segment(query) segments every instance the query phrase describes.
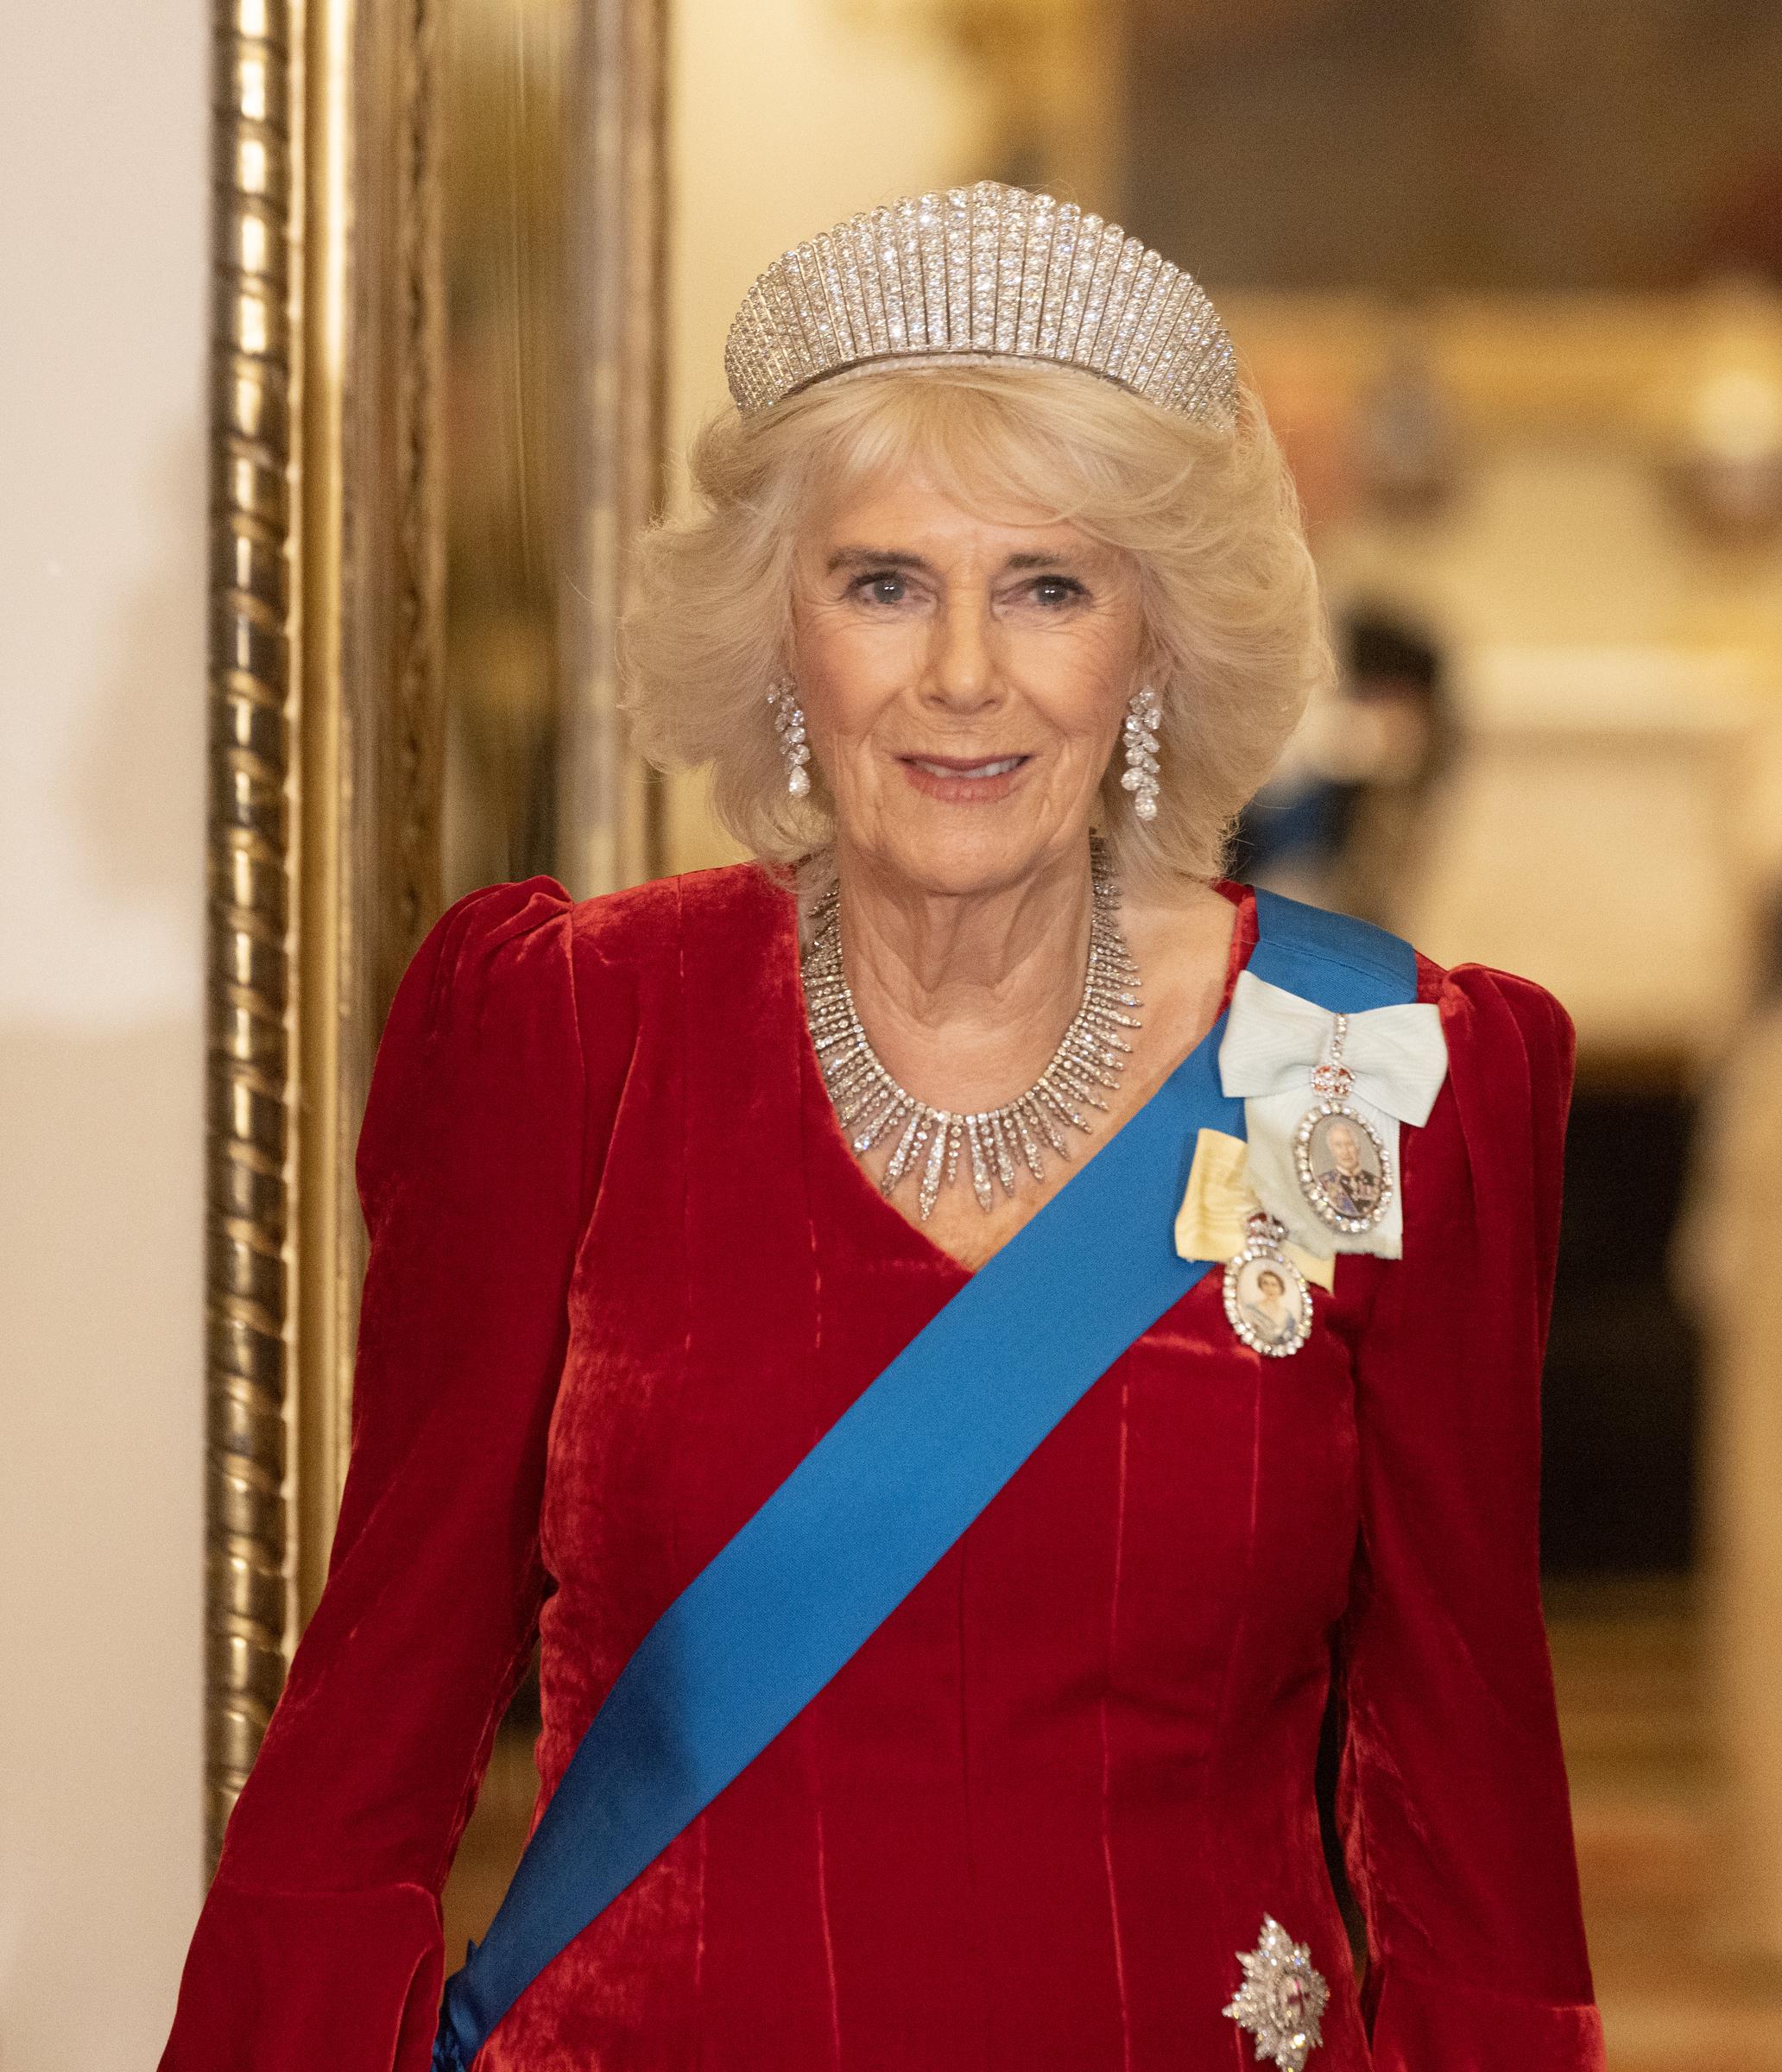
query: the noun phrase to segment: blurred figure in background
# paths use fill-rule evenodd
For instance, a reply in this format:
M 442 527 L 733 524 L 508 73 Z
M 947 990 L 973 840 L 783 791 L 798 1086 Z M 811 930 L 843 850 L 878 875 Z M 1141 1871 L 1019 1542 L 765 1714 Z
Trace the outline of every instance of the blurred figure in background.
M 1728 1786 L 1717 1924 L 1740 1952 L 1782 1968 L 1782 1665 L 1775 1639 L 1782 1627 L 1782 1511 L 1775 1490 L 1782 1452 L 1782 1300 L 1779 1300 L 1775 1265 L 1782 1248 L 1782 883 L 1773 883 L 1767 902 L 1766 982 L 1749 1017 L 1733 1039 L 1704 1101 L 1671 1267 L 1678 1298 L 1695 1314 L 1704 1345 L 1704 1603 Z
M 1336 698 L 1311 712 L 1275 775 L 1240 819 L 1235 872 L 1260 884 L 1400 931 L 1409 896 L 1423 871 L 1431 804 L 1440 780 L 1453 764 L 1459 738 L 1436 642 L 1389 609 L 1363 604 L 1349 614 L 1338 634 L 1343 674 Z

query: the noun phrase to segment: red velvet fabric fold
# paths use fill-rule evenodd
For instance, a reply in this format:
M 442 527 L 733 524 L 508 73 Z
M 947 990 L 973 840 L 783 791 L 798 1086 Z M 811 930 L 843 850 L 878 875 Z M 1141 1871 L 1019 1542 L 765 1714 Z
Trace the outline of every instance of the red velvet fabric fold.
M 1425 1128 L 1406 1132 L 1406 1233 L 1401 1267 L 1384 1270 L 1355 1361 L 1362 1466 L 1362 1532 L 1341 1648 L 1346 1723 L 1339 1805 L 1348 1869 L 1368 1923 L 1376 2063 L 1481 2072 L 1501 2064 L 1593 2066 L 1602 2060 L 1583 1937 L 1570 1812 L 1539 1592 L 1539 1472 L 1541 1368 L 1557 1254 L 1564 1134 L 1575 1047 L 1570 1021 L 1550 994 L 1522 979 L 1472 966 L 1427 976 L 1424 990 L 1439 1001 L 1450 1056 L 1450 1079 Z M 1438 2045 L 1443 1993 L 1453 1994 L 1455 2039 Z
M 1122 1357 L 818 1698 L 525 1993 L 479 2057 L 479 2072 L 1156 2072 L 1254 2061 L 1224 2008 L 1267 1911 L 1309 1945 L 1332 1991 L 1314 2072 L 1596 2072 L 1601 2063 L 1538 1589 L 1538 1376 L 1553 1260 L 1570 1027 L 1549 995 L 1504 975 L 1420 964 L 1421 995 L 1440 1003 L 1451 1072 L 1426 1128 L 1406 1133 L 1405 1260 L 1344 1257 L 1302 1354 L 1267 1361 L 1235 1341 L 1211 1275 Z M 356 1375 L 352 1460 L 326 1592 L 299 1649 L 193 1940 L 161 2072 L 422 2072 L 443 1969 L 436 1900 L 534 1632 L 542 1633 L 541 1810 L 602 1696 L 657 1614 L 964 1278 L 861 1172 L 830 1109 L 800 1014 L 793 905 L 756 869 L 737 866 L 577 904 L 548 878 L 473 893 L 442 917 L 405 976 L 379 1052 L 357 1159 L 371 1247 Z M 1372 1949 L 1359 1991 L 1321 1854 L 1311 1778 L 1334 1637 L 1346 1728 L 1342 1822 Z M 1227 885 L 1239 913 L 1227 989 L 1254 939 L 1254 902 Z
M 422 1886 L 406 1884 L 344 1892 L 285 1892 L 239 1886 L 220 1877 L 212 1886 L 187 1960 L 188 1994 L 181 2000 L 182 2051 L 199 2063 L 257 2071 L 265 2067 L 309 2064 L 420 2068 L 429 2065 L 444 1974 L 440 1914 L 437 1895 Z
M 1531 2067 L 1601 2068 L 1604 2063 L 1601 2014 L 1594 2004 L 1560 2005 L 1518 1999 L 1491 1993 L 1450 1976 L 1425 1976 L 1394 1964 L 1381 1996 L 1373 2038 L 1373 2066 L 1380 2072 L 1518 2072 Z

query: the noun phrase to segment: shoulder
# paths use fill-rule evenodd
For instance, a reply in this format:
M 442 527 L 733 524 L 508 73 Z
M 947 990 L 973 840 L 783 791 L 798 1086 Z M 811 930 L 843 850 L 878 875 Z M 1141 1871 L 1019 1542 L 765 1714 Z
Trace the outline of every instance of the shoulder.
M 377 1047 L 357 1146 L 360 1186 L 376 1193 L 388 1177 L 412 1170 L 426 1140 L 459 1154 L 472 1136 L 517 1156 L 521 1140 L 535 1136 L 556 1156 L 576 1140 L 563 1118 L 580 1109 L 591 1160 L 605 1141 L 631 1066 L 649 1031 L 677 1020 L 687 969 L 712 960 L 689 953 L 689 940 L 701 933 L 728 946 L 745 971 L 789 913 L 790 899 L 758 865 L 740 864 L 685 875 L 579 900 L 547 873 L 477 888 L 453 900 L 428 929 L 401 977 Z
M 1415 1130 L 1406 1151 L 1406 1214 L 1414 1194 L 1427 1187 L 1470 1200 L 1476 1216 L 1494 1186 L 1524 1189 L 1531 1173 L 1547 1197 L 1535 1216 L 1543 1229 L 1557 1203 L 1574 1079 L 1576 1035 L 1571 1016 L 1553 992 L 1532 978 L 1473 961 L 1444 966 L 1420 953 L 1418 957 L 1419 998 L 1438 1009 L 1446 1058 L 1445 1075 L 1425 1127 Z M 1472 1175 L 1463 1185 L 1463 1167 Z
M 492 992 L 543 987 L 567 975 L 568 924 L 573 902 L 556 879 L 540 874 L 523 880 L 490 884 L 464 894 L 447 906 L 428 929 L 407 967 L 392 1014 L 393 1020 L 407 1011 L 420 1017 L 433 1033 L 469 1011 L 475 1015 Z
M 1385 983 L 1395 995 L 1438 1008 L 1444 1037 L 1465 1048 L 1518 1049 L 1532 1057 L 1561 1061 L 1569 1072 L 1575 1048 L 1575 1028 L 1570 1014 L 1553 992 L 1531 978 L 1471 960 L 1445 966 L 1406 938 L 1334 910 L 1229 880 L 1216 880 L 1213 888 L 1238 906 L 1237 944 L 1256 941 L 1263 932 L 1265 900 L 1270 937 L 1338 966 L 1349 966 Z
M 580 1136 L 563 1123 L 584 1109 L 588 1077 L 571 931 L 572 901 L 554 878 L 538 876 L 478 888 L 452 902 L 432 925 L 409 961 L 393 998 L 376 1049 L 357 1144 L 356 1172 L 369 1222 L 420 1172 L 485 1176 L 496 1169 L 568 1179 Z
M 1247 889 L 1256 911 L 1255 935 L 1291 970 L 1296 958 L 1345 975 L 1348 989 L 1374 990 L 1388 1001 L 1409 1001 L 1436 1008 L 1450 1055 L 1459 1052 L 1463 1059 L 1521 1057 L 1535 1071 L 1570 1073 L 1576 1034 L 1570 1014 L 1554 994 L 1533 979 L 1470 960 L 1445 966 L 1407 940 L 1368 922 L 1272 891 L 1220 884 L 1227 896 Z
M 493 1072 L 524 1074 L 540 1092 L 554 1083 L 566 1100 L 572 1073 L 583 1082 L 591 1109 L 609 1118 L 637 1052 L 683 1024 L 690 997 L 738 989 L 772 963 L 772 944 L 795 923 L 792 894 L 756 863 L 742 863 L 692 872 L 578 900 L 548 874 L 485 886 L 463 895 L 441 914 L 414 955 L 391 1009 L 381 1051 L 414 1064 L 439 1057 L 483 1077 Z
M 570 983 L 579 992 L 679 968 L 688 934 L 717 931 L 743 943 L 782 924 L 788 896 L 758 864 L 745 862 L 682 874 L 576 900 L 556 877 L 546 874 L 487 885 L 463 894 L 441 913 L 416 951 L 403 983 L 406 992 L 422 994 L 429 1021 L 498 995 L 509 1001 Z
M 569 921 L 579 952 L 639 973 L 679 963 L 691 938 L 716 934 L 745 944 L 756 937 L 764 941 L 785 922 L 791 896 L 755 862 L 744 862 L 679 874 L 575 902 Z
M 1438 1007 L 1453 1069 L 1461 1071 L 1497 1067 L 1541 1083 L 1560 1082 L 1569 1089 L 1576 1055 L 1576 1028 L 1569 1011 L 1552 991 L 1532 978 L 1476 962 L 1465 961 L 1445 967 L 1420 951 L 1417 953 L 1418 998 Z

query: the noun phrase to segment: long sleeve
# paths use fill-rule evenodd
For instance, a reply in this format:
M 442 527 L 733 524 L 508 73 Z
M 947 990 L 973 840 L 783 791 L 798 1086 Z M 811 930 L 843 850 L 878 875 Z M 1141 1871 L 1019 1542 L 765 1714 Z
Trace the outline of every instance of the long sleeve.
M 572 903 L 554 879 L 540 877 L 471 893 L 441 916 L 405 972 L 378 1049 L 355 1170 L 370 1241 L 355 1372 L 349 1469 L 325 1588 L 227 1830 L 220 1863 L 191 1943 L 161 2072 L 417 2072 L 428 2063 L 444 1967 L 439 1894 L 489 1758 L 497 1722 L 528 1658 L 544 1585 L 538 1534 L 547 1429 L 566 1349 L 568 1283 L 604 1139 L 584 1054 Z
M 1475 965 L 1443 975 L 1437 995 L 1450 1053 L 1450 1075 L 1426 1126 L 1406 1138 L 1405 1254 L 1382 1269 L 1374 1310 L 1356 1350 L 1362 1512 L 1362 1545 L 1340 1651 L 1343 1741 L 1337 1810 L 1349 1876 L 1366 1919 L 1370 1955 L 1363 1995 L 1374 2064 L 1384 2072 L 1602 2072 L 1603 2044 L 1584 1940 L 1570 1808 L 1539 1583 L 1540 1378 L 1556 1263 L 1564 1140 L 1575 1041 L 1564 1008 L 1538 985 Z

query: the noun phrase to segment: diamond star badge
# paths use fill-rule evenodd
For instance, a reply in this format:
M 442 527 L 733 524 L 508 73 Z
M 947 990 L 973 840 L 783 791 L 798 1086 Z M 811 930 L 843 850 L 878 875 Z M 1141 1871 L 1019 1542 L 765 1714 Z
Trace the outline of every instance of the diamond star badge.
M 1254 2036 L 1256 2060 L 1272 2059 L 1285 2072 L 1304 2072 L 1309 2051 L 1321 2042 L 1319 2021 L 1330 1997 L 1327 1984 L 1311 1961 L 1308 1946 L 1295 1942 L 1273 1917 L 1265 1914 L 1260 1942 L 1254 1951 L 1237 1953 L 1245 1981 L 1235 1999 L 1222 2011 Z

